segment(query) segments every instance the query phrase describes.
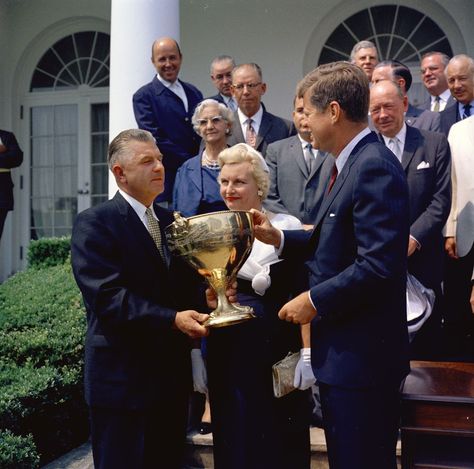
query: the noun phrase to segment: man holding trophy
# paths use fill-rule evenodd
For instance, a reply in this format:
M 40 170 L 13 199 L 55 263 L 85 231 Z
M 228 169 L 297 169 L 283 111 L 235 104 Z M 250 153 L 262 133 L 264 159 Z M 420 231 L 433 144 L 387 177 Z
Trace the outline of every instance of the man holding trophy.
M 162 229 L 173 221 L 172 213 L 160 207 L 153 201 L 164 190 L 164 171 L 161 154 L 152 135 L 147 131 L 131 129 L 122 132 L 110 143 L 108 162 L 119 189 L 113 199 L 80 213 L 77 217 L 72 233 L 72 259 L 73 271 L 84 300 L 88 324 L 85 347 L 85 397 L 90 409 L 91 433 L 95 469 L 128 469 L 132 467 L 174 469 L 181 468 L 184 445 L 191 371 L 189 338 L 206 336 L 208 331 L 202 324 L 209 316 L 190 309 L 189 305 L 198 303 L 188 296 L 197 275 L 177 258 L 171 259 Z

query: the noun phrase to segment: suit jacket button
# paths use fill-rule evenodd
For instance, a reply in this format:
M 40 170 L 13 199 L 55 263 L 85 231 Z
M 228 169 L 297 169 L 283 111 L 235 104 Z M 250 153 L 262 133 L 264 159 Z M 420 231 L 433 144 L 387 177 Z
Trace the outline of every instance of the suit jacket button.
M 189 120 L 189 119 L 187 116 L 184 120 L 186 121 L 184 122 L 188 122 Z

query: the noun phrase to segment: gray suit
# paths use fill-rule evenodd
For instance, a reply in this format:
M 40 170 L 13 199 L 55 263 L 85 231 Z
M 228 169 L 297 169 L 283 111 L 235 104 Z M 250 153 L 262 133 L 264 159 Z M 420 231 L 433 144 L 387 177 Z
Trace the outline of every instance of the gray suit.
M 418 106 L 419 109 L 428 110 L 430 111 L 431 109 L 431 96 L 429 96 L 425 101 Z M 446 106 L 446 108 L 450 106 L 456 102 L 452 96 L 449 96 Z
M 269 194 L 264 204 L 267 209 L 276 213 L 289 213 L 298 218 L 305 224 L 314 224 L 329 178 L 334 161 L 332 157 L 324 152 L 318 152 L 315 164 L 310 175 L 305 161 L 301 144 L 298 136 L 293 136 L 274 143 L 267 148 L 266 160 L 270 170 L 270 189 Z
M 405 114 L 405 122 L 409 125 L 415 128 L 431 131 L 438 132 L 440 131 L 440 115 L 439 113 L 421 109 L 413 106 L 409 103 L 407 111 Z
M 270 143 L 287 138 L 294 134 L 294 128 L 292 122 L 274 115 L 268 112 L 264 108 L 263 114 L 256 141 L 256 149 L 265 157 L 267 147 Z M 227 143 L 230 147 L 238 143 L 246 143 L 245 136 L 244 138 L 237 111 L 234 114 L 234 121 L 232 131 L 232 135 L 227 138 Z

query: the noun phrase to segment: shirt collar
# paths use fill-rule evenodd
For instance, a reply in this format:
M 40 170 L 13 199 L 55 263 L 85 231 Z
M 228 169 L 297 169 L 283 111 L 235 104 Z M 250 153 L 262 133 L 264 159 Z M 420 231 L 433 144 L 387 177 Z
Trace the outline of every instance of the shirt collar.
M 175 82 L 171 82 L 164 79 L 158 74 L 156 76 L 157 78 L 165 87 L 170 88 L 174 86 L 176 86 L 180 87 L 181 85 L 178 78 Z
M 298 132 L 297 136 L 300 142 L 303 149 L 304 150 L 310 142 L 308 142 L 302 138 L 300 134 Z M 313 149 L 314 151 L 314 148 Z
M 447 103 L 448 100 L 451 95 L 449 88 L 447 89 L 439 95 L 440 101 Z M 436 96 L 431 96 L 431 102 L 433 102 L 435 100 Z
M 366 126 L 362 131 L 357 134 L 344 148 L 337 157 L 335 161 L 338 172 L 340 174 L 352 151 L 359 142 L 365 137 L 371 133 L 370 129 Z
M 382 136 L 384 140 L 386 146 L 388 146 L 388 143 L 391 138 L 399 139 L 398 140 L 401 144 L 401 148 L 403 149 L 405 145 L 406 136 L 407 128 L 406 123 L 403 123 L 403 125 L 399 132 L 397 133 L 395 137 L 387 137 L 383 135 Z
M 147 207 L 127 193 L 121 189 L 118 189 L 120 193 L 133 209 L 135 211 L 139 218 L 146 227 L 148 225 L 147 224 L 145 212 L 147 208 Z M 157 218 L 153 208 L 153 203 L 151 206 L 153 214 L 154 214 L 155 218 Z
M 263 115 L 263 108 L 260 104 L 259 110 L 253 116 L 249 117 L 244 114 L 240 109 L 239 107 L 237 111 L 239 119 L 241 126 L 243 126 L 249 118 L 253 120 L 255 124 L 254 129 L 256 125 L 257 129 L 260 125 Z

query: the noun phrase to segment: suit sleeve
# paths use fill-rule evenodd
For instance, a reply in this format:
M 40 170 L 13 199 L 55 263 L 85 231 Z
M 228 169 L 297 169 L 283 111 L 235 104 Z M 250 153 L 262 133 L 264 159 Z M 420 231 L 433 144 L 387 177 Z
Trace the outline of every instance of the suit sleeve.
M 439 134 L 439 138 L 434 150 L 436 152 L 435 163 L 435 178 L 433 190 L 433 195 L 431 201 L 424 212 L 413 222 L 410 228 L 410 233 L 414 238 L 420 242 L 422 250 L 424 242 L 430 239 L 433 235 L 438 236 L 445 224 L 450 211 L 451 203 L 451 155 L 447 139 Z M 426 147 L 430 148 L 429 143 Z
M 278 163 L 277 165 L 278 151 L 273 144 L 267 147 L 266 160 L 267 164 L 269 168 L 269 175 L 270 181 L 269 192 L 267 198 L 264 202 L 264 206 L 269 210 L 275 213 L 289 213 L 281 200 L 279 193 L 278 182 Z
M 100 215 L 87 211 L 79 214 L 73 229 L 71 245 L 72 266 L 76 281 L 83 295 L 86 309 L 93 312 L 104 327 L 116 330 L 126 329 L 131 332 L 136 329 L 141 330 L 145 327 L 149 328 L 168 329 L 174 324 L 176 310 L 156 303 L 136 289 L 129 288 L 130 283 L 123 265 L 127 257 L 126 248 L 113 232 L 113 227 L 105 220 L 100 219 Z
M 185 149 L 171 140 L 164 129 L 160 124 L 160 116 L 158 116 L 152 105 L 152 97 L 146 91 L 140 90 L 133 95 L 133 109 L 138 128 L 149 131 L 155 138 L 157 145 L 162 153 L 167 156 L 171 156 L 171 158 L 165 158 L 164 162 L 168 167 L 168 163 L 172 163 L 177 168 L 191 156 Z
M 6 148 L 6 152 L 0 152 L 0 168 L 9 169 L 20 166 L 23 160 L 23 153 L 13 133 L 2 133 L 1 135 L 3 144 Z
M 393 285 L 399 285 L 406 275 L 406 254 L 408 239 L 408 190 L 405 175 L 393 162 L 383 158 L 371 158 L 363 162 L 359 167 L 352 189 L 352 204 L 351 223 L 354 236 L 354 245 L 355 253 L 354 262 L 338 272 L 339 266 L 335 266 L 335 275 L 310 288 L 310 295 L 321 319 L 326 316 L 351 314 L 356 310 L 363 310 L 376 298 L 390 298 Z M 333 248 L 347 250 L 348 246 Z

